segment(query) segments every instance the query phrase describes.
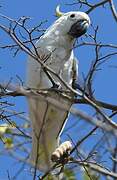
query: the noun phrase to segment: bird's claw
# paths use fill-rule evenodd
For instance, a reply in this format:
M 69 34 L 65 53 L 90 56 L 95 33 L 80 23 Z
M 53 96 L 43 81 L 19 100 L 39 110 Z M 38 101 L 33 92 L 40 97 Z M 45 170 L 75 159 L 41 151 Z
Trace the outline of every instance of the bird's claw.
M 66 141 L 63 143 L 57 148 L 55 150 L 52 154 L 51 157 L 52 162 L 60 162 L 64 160 L 67 160 L 67 158 L 69 155 L 69 153 L 72 149 L 72 145 L 70 141 Z
M 54 83 L 52 87 L 50 88 L 53 89 L 61 90 L 62 87 L 61 87 L 60 83 Z

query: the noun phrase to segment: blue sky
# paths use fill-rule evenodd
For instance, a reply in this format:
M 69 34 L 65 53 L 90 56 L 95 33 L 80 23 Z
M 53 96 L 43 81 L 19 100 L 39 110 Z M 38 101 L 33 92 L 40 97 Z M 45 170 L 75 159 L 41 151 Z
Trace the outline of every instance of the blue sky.
M 66 12 L 72 10 L 78 10 L 78 6 L 70 6 L 64 5 L 73 1 L 65 0 L 53 0 L 49 1 L 45 0 L 41 1 L 35 0 L 22 0 L 18 1 L 12 0 L 2 0 L 0 3 L 2 7 L 0 8 L 0 12 L 12 18 L 16 19 L 21 16 L 28 16 L 32 17 L 31 24 L 32 26 L 38 24 L 44 20 L 48 20 L 44 27 L 50 26 L 56 19 L 54 15 L 56 5 L 59 4 L 61 5 L 61 9 Z M 116 94 L 117 90 L 116 80 L 115 78 L 117 73 L 117 69 L 110 66 L 114 65 L 117 66 L 116 56 L 113 56 L 105 65 L 101 67 L 103 69 L 99 72 L 98 72 L 94 80 L 95 94 L 98 99 L 112 103 L 117 104 Z M 17 81 L 16 75 L 18 75 L 21 79 L 25 81 L 25 77 L 26 63 L 27 56 L 23 53 L 19 54 L 14 59 L 12 56 L 12 52 L 5 50 L 0 50 L 0 67 L 2 67 L 0 70 L 0 81 L 4 81 L 4 82 L 8 81 L 12 77 L 16 83 Z M 99 25 L 98 41 L 111 44 L 117 44 L 116 28 L 116 24 L 112 16 L 112 14 L 107 5 L 104 9 L 100 8 L 90 14 L 91 19 L 95 27 Z M 81 77 L 83 72 L 86 76 L 91 63 L 94 58 L 94 48 L 85 46 L 87 47 L 82 47 L 75 49 L 75 54 L 79 61 L 79 71 Z M 10 169 L 12 165 L 11 158 L 7 157 L 0 157 L 0 180 L 7 180 L 7 175 L 6 170 L 10 170 L 12 174 L 15 170 L 15 166 L 13 165 L 11 170 Z M 74 139 L 74 141 L 81 138 L 88 128 L 91 126 L 87 124 L 86 129 L 83 126 L 83 122 L 80 121 L 74 129 L 69 132 Z M 19 111 L 27 111 L 27 105 L 24 98 L 13 98 L 10 100 L 12 103 L 16 103 L 15 109 Z M 27 173 L 27 167 L 22 175 L 19 179 L 31 179 L 30 173 Z M 8 38 L 5 34 L 0 32 L 0 42 L 9 42 Z M 73 122 L 74 124 L 78 120 L 72 116 L 71 115 L 67 125 L 68 128 Z M 85 110 L 90 114 L 92 114 L 92 110 L 91 108 L 78 105 L 78 108 Z M 108 53 L 108 49 L 103 49 L 102 54 L 104 55 Z M 93 33 L 93 31 L 90 27 L 89 33 Z M 92 138 L 91 140 L 92 144 L 96 141 Z M 117 51 L 113 49 L 109 52 L 114 52 Z M 66 139 L 65 135 L 62 139 Z M 94 0 L 93 3 L 98 1 Z M 0 18 L 0 22 L 4 22 L 1 20 Z M 84 150 L 86 150 L 84 146 Z M 117 1 L 116 4 L 117 6 Z

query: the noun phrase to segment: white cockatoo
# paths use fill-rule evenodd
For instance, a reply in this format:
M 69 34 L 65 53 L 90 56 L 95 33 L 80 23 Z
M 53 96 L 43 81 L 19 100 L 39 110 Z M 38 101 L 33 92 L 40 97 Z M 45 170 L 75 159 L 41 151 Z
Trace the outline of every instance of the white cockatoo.
M 76 38 L 80 37 L 81 35 L 85 34 L 90 24 L 90 18 L 86 13 L 82 12 L 76 11 L 65 13 L 60 12 L 59 7 L 56 8 L 56 13 L 59 17 L 47 30 L 44 34 L 37 42 L 35 46 L 37 50 L 39 55 L 42 58 L 38 59 L 50 68 L 67 83 L 71 86 L 73 81 L 73 76 L 77 71 L 77 63 L 73 53 L 73 46 L 75 42 Z M 45 172 L 53 165 L 51 159 L 52 154 L 59 145 L 59 138 L 66 121 L 70 107 L 71 107 L 72 103 L 69 99 L 63 98 L 60 94 L 56 92 L 50 91 L 49 93 L 51 97 L 57 100 L 63 107 L 64 103 L 67 107 L 67 110 L 58 107 L 40 97 L 32 97 L 28 98 L 30 119 L 32 123 L 32 149 L 31 153 L 30 158 L 31 163 L 39 169 L 40 171 Z M 65 91 L 67 89 L 58 77 L 57 79 L 56 75 L 48 71 L 48 75 L 44 70 L 41 65 L 41 64 L 31 57 L 29 57 L 27 67 L 27 87 L 38 90 L 43 89 L 47 89 L 52 88 L 53 84 L 49 76 L 50 75 L 54 82 L 60 86 L 61 90 Z

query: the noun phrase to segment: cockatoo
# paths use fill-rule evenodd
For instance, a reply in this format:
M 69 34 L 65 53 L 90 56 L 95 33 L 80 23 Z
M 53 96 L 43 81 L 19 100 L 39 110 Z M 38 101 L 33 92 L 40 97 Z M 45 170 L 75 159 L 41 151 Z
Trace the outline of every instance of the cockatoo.
M 39 61 L 43 62 L 47 66 L 50 68 L 61 78 L 70 86 L 72 86 L 74 73 L 77 74 L 77 62 L 74 56 L 73 51 L 73 47 L 76 39 L 86 33 L 87 30 L 90 24 L 90 18 L 86 13 L 77 11 L 70 12 L 64 13 L 60 12 L 59 6 L 56 9 L 56 15 L 60 17 L 49 27 L 41 38 L 36 42 L 35 46 L 40 58 Z M 44 172 L 48 171 L 53 164 L 51 160 L 51 155 L 59 145 L 60 136 L 67 119 L 69 110 L 72 104 L 70 100 L 62 97 L 59 93 L 52 91 L 48 92 L 52 98 L 57 100 L 62 106 L 65 105 L 67 106 L 67 110 L 60 108 L 45 100 L 37 96 L 36 98 L 32 97 L 28 98 L 29 108 L 29 113 L 32 124 L 32 149 L 31 153 L 30 158 L 31 163 L 35 166 L 41 171 Z M 66 87 L 56 75 L 50 72 L 46 73 L 44 69 L 42 68 L 41 64 L 31 57 L 29 57 L 27 65 L 27 87 L 38 90 L 49 89 L 53 87 L 53 82 L 58 85 L 62 92 L 68 89 Z

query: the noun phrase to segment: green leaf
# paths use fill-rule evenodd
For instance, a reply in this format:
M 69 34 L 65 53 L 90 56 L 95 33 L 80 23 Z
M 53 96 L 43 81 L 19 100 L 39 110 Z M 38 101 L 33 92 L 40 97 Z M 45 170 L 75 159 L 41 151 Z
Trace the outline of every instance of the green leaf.
M 68 180 L 66 179 L 71 180 L 76 180 L 75 174 L 73 170 L 66 168 L 64 171 L 64 175 L 65 179 L 64 177 L 63 180 Z
M 9 149 L 13 148 L 14 144 L 13 143 L 13 139 L 8 137 L 5 137 L 4 140 L 5 144 L 5 148 L 8 149 Z
M 5 124 L 1 124 L 0 127 L 0 135 L 1 137 L 5 134 L 9 127 L 8 128 L 8 124 L 4 123 Z
M 99 180 L 99 175 L 95 172 L 91 170 L 88 168 L 87 167 L 87 171 L 85 170 L 83 174 L 83 180 Z
M 26 128 L 30 128 L 30 124 L 26 122 L 25 124 L 24 122 L 23 128 L 28 129 Z
M 14 129 L 16 125 L 14 124 L 15 123 L 11 124 L 3 123 L 5 124 L 1 124 L 0 127 L 0 136 L 3 137 L 5 133 L 6 134 L 11 133 L 13 129 Z

